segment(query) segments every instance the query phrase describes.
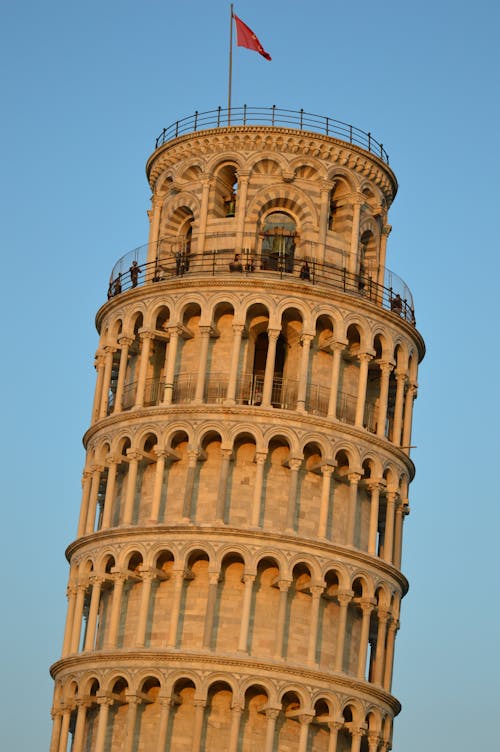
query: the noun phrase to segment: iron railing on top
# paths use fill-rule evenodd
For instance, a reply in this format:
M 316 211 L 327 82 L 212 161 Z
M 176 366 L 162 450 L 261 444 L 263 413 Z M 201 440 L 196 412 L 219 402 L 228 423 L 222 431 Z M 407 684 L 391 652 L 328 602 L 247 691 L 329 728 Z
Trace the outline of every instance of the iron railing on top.
M 266 108 L 243 105 L 242 107 L 234 107 L 229 110 L 221 107 L 205 112 L 198 112 L 176 121 L 162 130 L 155 143 L 155 149 L 176 138 L 188 133 L 216 128 L 246 125 L 259 125 L 275 127 L 283 127 L 314 132 L 334 137 L 367 150 L 389 164 L 389 157 L 382 144 L 375 139 L 370 132 L 366 132 L 357 127 L 331 117 L 306 112 L 302 109 L 296 110 L 280 108 L 275 105 Z

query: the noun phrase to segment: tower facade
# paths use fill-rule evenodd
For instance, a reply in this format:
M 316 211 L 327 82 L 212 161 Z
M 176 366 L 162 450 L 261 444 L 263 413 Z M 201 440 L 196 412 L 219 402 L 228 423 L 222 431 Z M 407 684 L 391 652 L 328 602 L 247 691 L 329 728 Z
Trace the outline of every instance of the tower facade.
M 411 293 L 385 265 L 389 210 L 398 186 L 384 150 L 370 135 L 334 120 L 293 111 L 245 109 L 196 114 L 163 131 L 146 166 L 152 194 L 149 243 L 121 258 L 112 271 L 107 300 L 97 313 L 96 385 L 91 424 L 84 438 L 86 457 L 77 537 L 69 547 L 68 611 L 61 658 L 51 669 L 55 684 L 51 752 L 214 752 L 385 752 L 391 748 L 393 720 L 401 708 L 391 689 L 395 640 L 407 582 L 401 571 L 403 522 L 408 510 L 408 487 L 415 471 L 410 456 L 412 409 L 424 344 L 416 328 Z

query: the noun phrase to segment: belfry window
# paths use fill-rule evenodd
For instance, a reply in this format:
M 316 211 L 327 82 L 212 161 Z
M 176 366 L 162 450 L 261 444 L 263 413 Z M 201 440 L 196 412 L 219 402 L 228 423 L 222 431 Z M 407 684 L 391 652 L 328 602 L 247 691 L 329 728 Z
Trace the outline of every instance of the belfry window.
M 273 212 L 266 217 L 263 227 L 262 234 L 262 267 L 272 270 L 279 271 L 283 271 L 289 273 L 293 272 L 295 250 L 297 237 L 296 224 L 292 217 L 285 213 L 281 212 Z

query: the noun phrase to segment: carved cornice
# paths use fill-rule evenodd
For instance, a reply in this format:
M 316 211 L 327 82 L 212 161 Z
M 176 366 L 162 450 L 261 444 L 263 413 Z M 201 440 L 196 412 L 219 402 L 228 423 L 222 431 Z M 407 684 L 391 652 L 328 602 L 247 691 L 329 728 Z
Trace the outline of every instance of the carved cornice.
M 297 129 L 257 125 L 259 126 L 233 126 L 229 128 L 217 128 L 186 134 L 168 142 L 155 151 L 147 161 L 146 172 L 152 191 L 161 173 L 185 159 L 192 159 L 194 155 L 201 157 L 226 151 L 238 151 L 244 153 L 259 151 L 277 151 L 281 156 L 288 155 L 295 160 L 298 154 L 323 161 L 330 167 L 334 164 L 339 164 L 357 173 L 364 178 L 370 178 L 382 191 L 390 205 L 397 191 L 397 180 L 391 168 L 375 155 L 360 147 L 330 136 Z

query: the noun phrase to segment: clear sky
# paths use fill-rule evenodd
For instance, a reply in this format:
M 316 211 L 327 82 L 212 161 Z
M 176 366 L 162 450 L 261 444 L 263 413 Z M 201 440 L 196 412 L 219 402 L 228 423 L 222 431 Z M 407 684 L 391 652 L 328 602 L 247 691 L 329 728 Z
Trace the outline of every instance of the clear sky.
M 413 290 L 418 327 L 427 341 L 428 355 L 421 366 L 413 438 L 417 476 L 410 490 L 411 516 L 406 520 L 404 570 L 412 585 L 403 603 L 393 688 L 404 708 L 395 725 L 394 748 L 397 752 L 462 752 L 498 748 L 500 601 L 495 590 L 499 565 L 498 410 L 499 348 L 493 335 L 498 325 L 500 197 L 498 6 L 490 0 L 436 0 L 339 3 L 323 0 L 240 0 L 234 10 L 256 31 L 273 62 L 243 48 L 235 51 L 233 105 L 275 105 L 332 116 L 371 131 L 387 150 L 401 187 L 390 216 L 393 228 L 388 247 L 388 264 Z M 65 592 L 68 570 L 63 551 L 75 534 L 80 498 L 80 476 L 84 460 L 81 437 L 88 424 L 94 385 L 95 311 L 105 301 L 109 271 L 120 255 L 147 241 L 149 194 L 143 167 L 162 128 L 180 117 L 226 104 L 229 13 L 227 0 L 175 2 L 168 0 L 85 0 L 20 0 L 3 3 L 1 28 L 0 211 L 4 265 L 1 442 L 4 571 L 1 616 L 0 749 L 18 752 L 49 749 L 52 684 L 47 668 L 60 654 L 66 607 Z

